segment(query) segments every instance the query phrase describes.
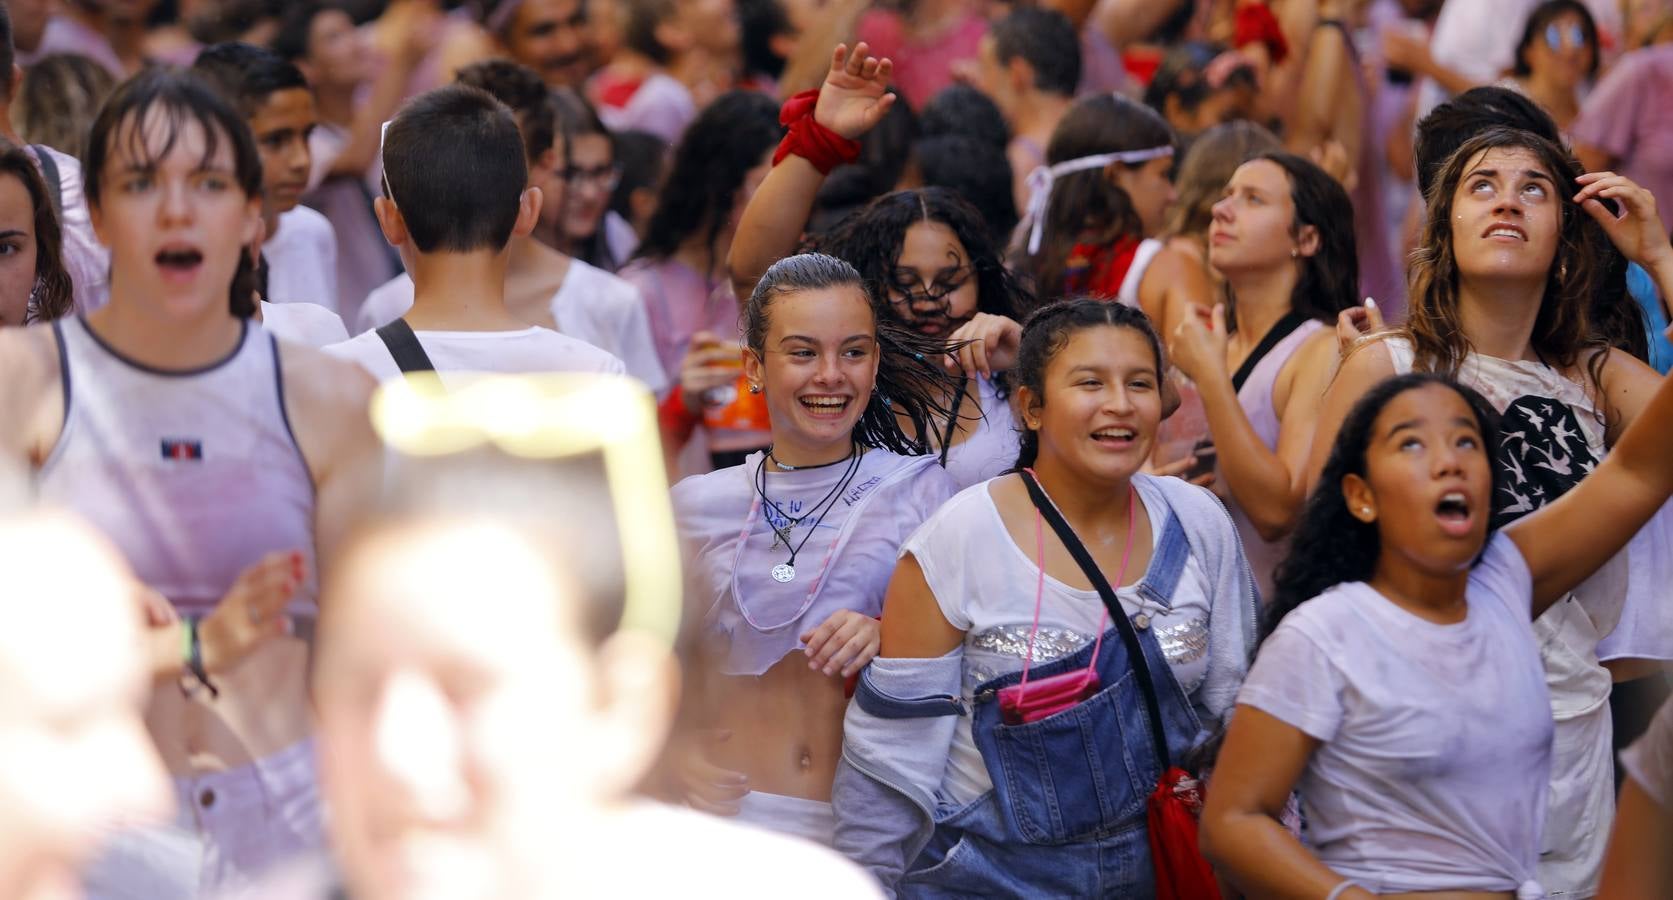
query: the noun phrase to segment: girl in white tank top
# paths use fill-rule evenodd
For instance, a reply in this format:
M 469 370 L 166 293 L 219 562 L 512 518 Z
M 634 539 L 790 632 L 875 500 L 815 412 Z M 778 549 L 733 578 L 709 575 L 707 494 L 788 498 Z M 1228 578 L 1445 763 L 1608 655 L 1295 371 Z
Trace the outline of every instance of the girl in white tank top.
M 1286 551 L 1284 537 L 1301 511 L 1306 461 L 1319 399 L 1335 366 L 1335 335 L 1325 325 L 1354 303 L 1357 273 L 1350 201 L 1338 183 L 1313 164 L 1290 154 L 1261 154 L 1237 169 L 1213 212 L 1209 260 L 1226 278 L 1239 330 L 1228 336 L 1225 328 L 1232 313 L 1221 307 L 1183 316 L 1169 344 L 1173 362 L 1196 383 L 1208 421 L 1214 445 L 1198 449 L 1199 456 L 1217 460 L 1218 487 L 1236 523 L 1263 596 L 1270 596 L 1274 570 Z

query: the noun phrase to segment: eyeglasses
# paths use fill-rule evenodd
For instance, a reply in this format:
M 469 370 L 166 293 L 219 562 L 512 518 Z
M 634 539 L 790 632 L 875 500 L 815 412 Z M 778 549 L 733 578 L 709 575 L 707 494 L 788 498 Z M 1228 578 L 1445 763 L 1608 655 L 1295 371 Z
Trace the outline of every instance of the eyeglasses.
M 967 264 L 956 269 L 940 273 L 931 284 L 926 287 L 921 278 L 910 272 L 897 270 L 891 278 L 890 290 L 896 303 L 915 304 L 940 302 L 949 295 L 968 284 L 975 274 L 975 266 Z
M 1564 48 L 1566 35 L 1566 46 L 1580 48 L 1587 46 L 1587 41 L 1583 27 L 1578 23 L 1572 24 L 1565 29 L 1554 22 L 1549 24 L 1545 30 L 1545 42 L 1552 51 L 1559 51 Z
M 620 182 L 621 169 L 617 164 L 589 169 L 583 169 L 571 166 L 562 170 L 562 177 L 571 184 L 588 184 L 607 192 L 613 191 Z

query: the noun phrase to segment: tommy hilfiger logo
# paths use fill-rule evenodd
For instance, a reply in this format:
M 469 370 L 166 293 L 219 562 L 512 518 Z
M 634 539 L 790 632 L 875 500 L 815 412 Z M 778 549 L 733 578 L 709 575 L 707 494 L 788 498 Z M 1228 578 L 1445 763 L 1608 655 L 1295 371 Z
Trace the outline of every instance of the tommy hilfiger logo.
M 201 460 L 203 456 L 202 441 L 195 439 L 173 439 L 163 438 L 161 442 L 161 457 L 168 460 Z

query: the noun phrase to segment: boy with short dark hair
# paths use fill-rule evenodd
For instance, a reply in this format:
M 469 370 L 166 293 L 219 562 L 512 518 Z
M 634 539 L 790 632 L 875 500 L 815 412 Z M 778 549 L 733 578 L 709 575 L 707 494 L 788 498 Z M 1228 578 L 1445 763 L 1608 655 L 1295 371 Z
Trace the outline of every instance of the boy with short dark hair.
M 1079 37 L 1073 25 L 1061 12 L 1022 6 L 995 23 L 978 48 L 979 85 L 1000 108 L 1014 134 L 1006 151 L 1013 170 L 1013 193 L 1018 210 L 1028 203 L 1026 180 L 1031 171 L 1044 163 L 1045 149 L 1057 124 L 1074 100 L 1082 69 Z
M 265 237 L 260 249 L 265 265 L 265 284 L 261 287 L 262 299 L 277 304 L 304 302 L 318 305 L 337 313 L 336 237 L 331 225 L 322 214 L 299 204 L 308 186 L 312 157 L 308 142 L 317 122 L 313 94 L 299 69 L 268 49 L 234 42 L 212 45 L 201 52 L 191 71 L 214 87 L 241 112 L 254 135 L 263 166 L 262 209 Z M 317 338 L 305 342 L 321 345 Z
M 541 189 L 530 185 L 524 138 L 511 111 L 481 89 L 455 84 L 423 94 L 408 103 L 388 126 L 383 140 L 384 196 L 375 199 L 374 209 L 386 239 L 397 248 L 413 283 L 413 303 L 405 316 L 327 350 L 358 363 L 383 381 L 410 371 L 527 373 L 565 371 L 625 374 L 622 361 L 596 347 L 516 317 L 506 304 L 506 288 L 511 240 L 529 235 L 541 208 Z

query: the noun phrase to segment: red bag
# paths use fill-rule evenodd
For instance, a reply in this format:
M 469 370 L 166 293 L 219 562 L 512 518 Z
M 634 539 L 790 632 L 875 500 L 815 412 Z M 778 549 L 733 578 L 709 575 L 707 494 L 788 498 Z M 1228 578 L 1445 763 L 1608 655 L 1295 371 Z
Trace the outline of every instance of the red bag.
M 1198 849 L 1198 821 L 1203 803 L 1201 783 L 1175 765 L 1165 771 L 1147 802 L 1147 828 L 1155 876 L 1157 900 L 1218 900 L 1221 896 L 1213 871 Z

